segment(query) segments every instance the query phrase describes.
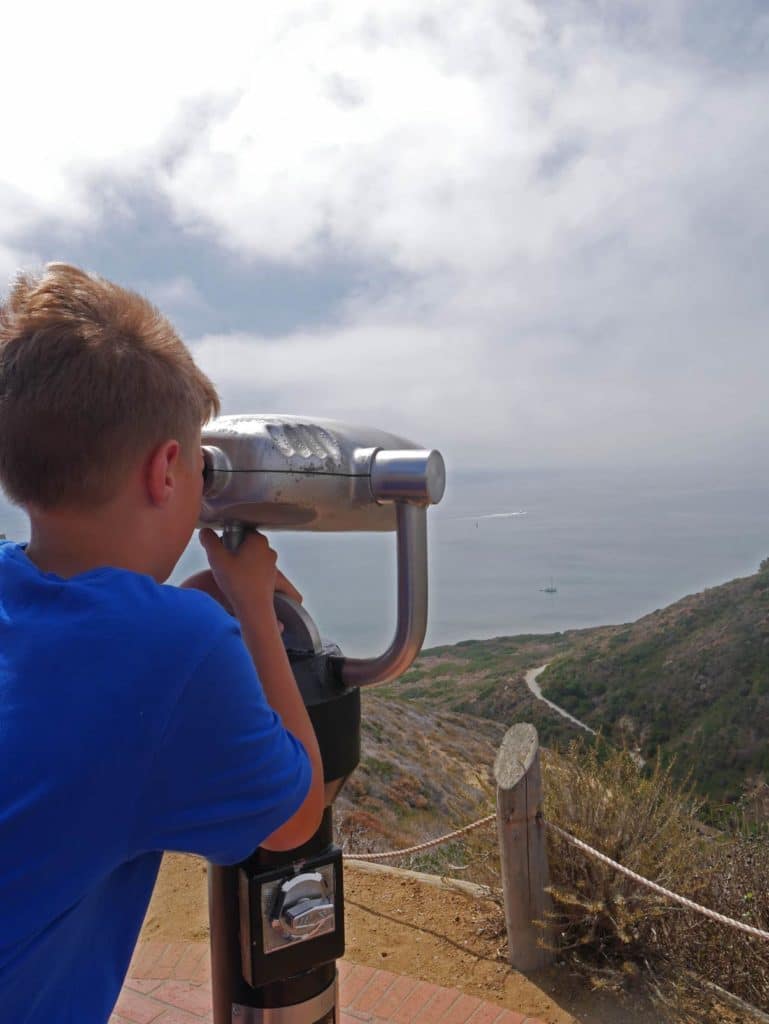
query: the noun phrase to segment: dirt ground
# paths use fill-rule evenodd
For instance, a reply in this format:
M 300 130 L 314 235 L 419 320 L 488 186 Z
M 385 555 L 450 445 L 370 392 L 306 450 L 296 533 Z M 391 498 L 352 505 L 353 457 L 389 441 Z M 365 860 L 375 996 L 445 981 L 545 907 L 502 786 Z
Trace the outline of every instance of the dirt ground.
M 602 993 L 586 992 L 583 983 L 569 976 L 565 968 L 553 968 L 529 978 L 512 970 L 504 956 L 505 932 L 502 910 L 495 901 L 420 880 L 407 873 L 390 870 L 373 872 L 345 864 L 346 958 L 354 962 L 409 975 L 464 992 L 554 1024 L 660 1024 L 661 1014 L 646 1005 L 631 1004 Z M 208 938 L 206 868 L 204 862 L 194 857 L 166 855 L 141 934 L 143 939 L 200 940 Z

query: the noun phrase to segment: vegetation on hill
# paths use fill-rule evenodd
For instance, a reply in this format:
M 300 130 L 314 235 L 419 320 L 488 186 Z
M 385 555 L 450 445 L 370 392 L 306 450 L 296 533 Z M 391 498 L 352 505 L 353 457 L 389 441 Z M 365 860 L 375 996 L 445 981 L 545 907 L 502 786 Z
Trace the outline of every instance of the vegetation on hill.
M 639 751 L 645 760 L 653 760 L 658 751 L 673 762 L 679 779 L 691 776 L 699 792 L 711 799 L 712 808 L 741 801 L 760 820 L 769 817 L 769 558 L 757 573 L 690 596 L 631 623 L 538 636 L 528 635 L 467 641 L 426 650 L 399 682 L 377 689 L 379 696 L 504 723 L 526 720 L 537 726 L 543 746 L 562 745 L 581 733 L 573 725 L 533 697 L 523 682 L 524 670 L 549 663 L 539 682 L 547 697 L 599 731 L 614 744 Z
M 405 846 L 436 836 L 490 812 L 494 805 L 493 762 L 501 739 L 510 723 L 523 720 L 533 722 L 548 742 L 569 742 L 575 729 L 530 693 L 518 677 L 526 667 L 542 663 L 572 647 L 580 631 L 550 636 L 526 636 L 484 641 L 469 641 L 425 651 L 398 682 L 362 692 L 362 753 L 360 765 L 346 784 L 335 804 L 337 830 L 348 852 L 373 852 Z M 440 870 L 445 859 L 451 862 L 451 848 L 414 862 L 418 868 Z
M 760 572 L 685 598 L 630 625 L 609 631 L 598 631 L 579 647 L 557 656 L 539 680 L 548 697 L 616 742 L 639 748 L 644 758 L 653 758 L 658 749 L 674 759 L 679 774 L 691 774 L 699 790 L 715 801 L 736 801 L 769 773 L 769 569 L 766 562 Z
M 597 631 L 593 630 L 573 630 L 568 632 L 545 635 L 525 635 L 484 640 L 469 640 L 424 651 L 411 668 L 398 682 L 376 689 L 377 694 L 388 699 L 413 703 L 424 708 L 456 712 L 509 725 L 517 721 L 528 721 L 536 726 L 544 743 L 565 742 L 574 737 L 575 729 L 571 724 L 534 697 L 522 682 L 525 669 L 543 664 L 583 643 Z
M 335 803 L 336 828 L 347 852 L 373 852 L 406 846 L 442 834 L 493 808 L 494 790 L 492 770 L 495 754 L 505 730 L 505 725 L 447 711 L 435 711 L 381 697 L 376 692 L 364 694 L 361 762 Z

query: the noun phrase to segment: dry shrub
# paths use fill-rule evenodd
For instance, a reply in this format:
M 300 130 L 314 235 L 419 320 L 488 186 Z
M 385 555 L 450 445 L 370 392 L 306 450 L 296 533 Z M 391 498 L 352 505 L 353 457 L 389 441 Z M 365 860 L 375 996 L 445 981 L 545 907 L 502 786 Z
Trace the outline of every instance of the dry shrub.
M 720 834 L 703 826 L 697 816 L 701 806 L 688 789 L 673 782 L 670 769 L 658 761 L 642 771 L 629 753 L 610 749 L 600 742 L 591 747 L 579 742 L 563 753 L 550 752 L 545 759 L 545 817 L 636 873 L 718 912 L 769 931 L 769 844 L 766 832 L 747 836 Z M 555 927 L 559 951 L 588 975 L 594 985 L 624 988 L 634 979 L 647 984 L 676 1020 L 725 1020 L 698 980 L 704 978 L 762 1009 L 769 1010 L 769 942 L 753 938 L 678 906 L 578 850 L 551 830 L 548 836 Z
M 692 865 L 700 860 L 703 843 L 694 814 L 696 809 L 690 795 L 674 784 L 670 769 L 658 761 L 644 773 L 630 754 L 599 743 L 591 746 L 577 741 L 564 753 L 550 752 L 545 759 L 545 817 L 628 868 L 679 893 L 691 875 Z M 666 958 L 670 919 L 676 912 L 668 901 L 572 846 L 550 829 L 548 839 L 555 928 L 559 949 L 599 978 L 617 985 Z
M 671 959 L 765 1011 L 769 1011 L 769 941 L 749 936 L 698 914 L 683 912 L 673 920 L 670 932 Z M 764 831 L 756 834 L 721 837 L 712 841 L 697 864 L 691 865 L 691 879 L 697 883 L 700 901 L 705 905 L 723 914 L 769 932 L 769 835 Z
M 346 854 L 351 855 L 362 853 L 375 852 L 383 847 L 383 835 L 381 831 L 381 820 L 374 814 L 368 811 L 356 808 L 344 813 L 335 808 L 335 827 L 336 839 Z

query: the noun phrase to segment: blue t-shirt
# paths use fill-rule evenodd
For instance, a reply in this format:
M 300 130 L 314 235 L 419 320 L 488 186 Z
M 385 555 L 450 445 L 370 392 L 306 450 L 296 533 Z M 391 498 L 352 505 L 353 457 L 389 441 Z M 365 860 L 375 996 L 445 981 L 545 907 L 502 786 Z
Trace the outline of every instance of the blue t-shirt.
M 198 854 L 223 865 L 244 859 L 299 808 L 309 788 L 311 770 L 304 748 L 285 729 L 267 703 L 236 621 L 206 594 L 156 584 L 150 577 L 112 568 L 96 569 L 66 580 L 38 571 L 19 544 L 0 543 L 0 1023 L 12 1024 L 104 1024 L 113 1008 L 144 916 L 164 849 Z

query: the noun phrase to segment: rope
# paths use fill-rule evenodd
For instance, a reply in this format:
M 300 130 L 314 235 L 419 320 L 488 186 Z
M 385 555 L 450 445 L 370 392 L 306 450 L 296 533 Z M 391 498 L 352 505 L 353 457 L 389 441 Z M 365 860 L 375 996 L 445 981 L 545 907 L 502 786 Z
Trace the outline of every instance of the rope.
M 539 817 L 540 822 L 548 827 L 574 846 L 636 882 L 669 899 L 687 908 L 751 936 L 769 941 L 769 932 L 729 917 L 707 908 L 660 885 L 647 879 L 603 854 L 558 826 Z M 395 858 L 428 849 L 473 831 L 495 820 L 498 815 L 490 814 L 464 827 L 432 840 L 396 851 L 364 854 L 344 854 L 345 859 L 368 861 L 377 861 Z
M 691 910 L 757 938 L 769 940 L 769 932 L 731 918 L 698 904 L 647 879 L 606 856 L 551 822 L 539 819 L 548 827 L 564 838 L 569 843 L 640 884 L 665 897 Z M 495 820 L 497 814 L 491 814 L 464 827 L 432 840 L 396 851 L 365 854 L 344 854 L 345 859 L 375 861 L 391 859 L 428 849 L 473 831 Z
M 665 888 L 656 883 L 652 882 L 601 853 L 551 822 L 543 821 L 545 825 L 576 847 L 635 881 L 685 907 L 721 923 L 732 927 L 754 937 L 769 940 L 769 932 L 763 930 L 726 916 L 696 903 Z
M 400 850 L 380 853 L 360 854 L 345 854 L 345 859 L 368 860 L 372 861 L 389 859 L 413 853 L 436 846 L 444 842 L 470 832 L 496 819 L 496 812 L 464 827 L 432 840 Z

